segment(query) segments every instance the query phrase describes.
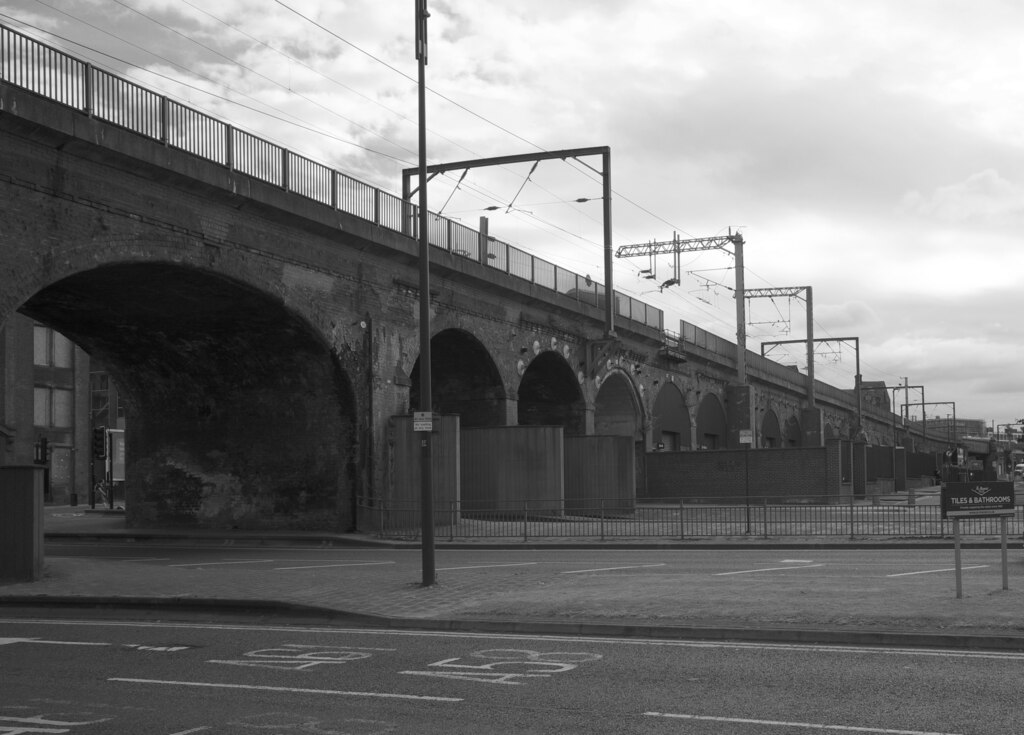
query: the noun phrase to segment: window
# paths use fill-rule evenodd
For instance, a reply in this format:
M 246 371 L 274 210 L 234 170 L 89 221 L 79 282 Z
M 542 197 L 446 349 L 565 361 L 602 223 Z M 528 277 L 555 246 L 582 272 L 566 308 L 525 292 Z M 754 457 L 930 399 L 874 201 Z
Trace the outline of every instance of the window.
M 61 334 L 43 325 L 35 325 L 33 334 L 34 346 L 34 365 L 46 367 L 73 368 L 73 343 Z
M 73 426 L 74 411 L 72 390 L 37 386 L 34 390 L 34 425 L 38 427 L 67 429 Z

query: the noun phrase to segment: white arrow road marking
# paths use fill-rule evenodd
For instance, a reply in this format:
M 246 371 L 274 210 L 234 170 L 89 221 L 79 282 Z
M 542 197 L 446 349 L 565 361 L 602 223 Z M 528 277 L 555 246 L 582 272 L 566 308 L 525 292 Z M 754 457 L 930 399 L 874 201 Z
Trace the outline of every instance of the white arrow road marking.
M 27 643 L 57 645 L 100 646 L 108 646 L 112 644 L 104 642 L 87 642 L 59 641 L 45 640 L 33 638 L 0 638 L 0 645 L 4 645 L 16 643 Z

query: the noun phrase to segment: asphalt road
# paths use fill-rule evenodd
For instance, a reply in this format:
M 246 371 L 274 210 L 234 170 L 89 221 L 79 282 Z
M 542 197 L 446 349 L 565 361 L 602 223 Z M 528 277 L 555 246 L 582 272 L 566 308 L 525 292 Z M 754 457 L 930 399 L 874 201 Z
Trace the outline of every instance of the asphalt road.
M 1024 654 L 984 652 L 503 635 L 226 623 L 0 618 L 0 733 L 150 733 L 157 735 L 204 733 L 323 733 L 359 735 L 390 733 L 628 733 L 780 735 L 814 732 L 1003 735 L 1024 730 L 1019 704 Z

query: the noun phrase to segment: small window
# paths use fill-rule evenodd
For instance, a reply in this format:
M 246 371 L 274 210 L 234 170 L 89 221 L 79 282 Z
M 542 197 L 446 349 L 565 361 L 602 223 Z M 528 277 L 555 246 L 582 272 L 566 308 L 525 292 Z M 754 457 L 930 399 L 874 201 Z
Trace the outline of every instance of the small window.
M 38 427 L 48 427 L 50 424 L 51 408 L 51 392 L 49 388 L 43 387 L 36 387 L 34 390 L 34 425 Z
M 53 389 L 52 396 L 52 426 L 58 428 L 69 428 L 73 426 L 73 391 L 61 389 Z
M 53 353 L 53 366 L 60 368 L 73 368 L 73 343 L 61 334 L 57 332 L 52 332 L 53 342 L 52 341 Z
M 50 366 L 50 342 L 49 335 L 50 331 L 46 326 L 36 325 L 33 332 L 34 342 L 34 365 L 41 366 Z

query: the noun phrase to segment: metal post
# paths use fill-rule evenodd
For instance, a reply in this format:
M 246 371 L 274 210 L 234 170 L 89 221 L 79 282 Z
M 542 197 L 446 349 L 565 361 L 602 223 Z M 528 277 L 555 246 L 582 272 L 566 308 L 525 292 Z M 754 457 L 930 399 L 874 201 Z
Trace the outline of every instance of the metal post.
M 746 385 L 746 354 L 745 304 L 744 261 L 743 248 L 744 240 L 741 234 L 737 233 L 736 237 L 732 239 L 734 250 L 735 284 L 737 335 L 737 381 L 739 385 Z M 746 428 L 753 428 L 748 425 Z
M 956 599 L 962 599 L 962 573 L 961 550 L 960 521 L 959 517 L 954 517 L 953 521 L 955 556 L 955 571 Z
M 814 350 L 813 307 L 813 291 L 811 286 L 807 286 L 805 290 L 806 292 L 806 324 L 807 346 L 807 358 L 808 362 L 807 375 L 807 382 L 808 404 L 809 408 L 815 409 L 815 395 Z
M 680 540 L 685 540 L 684 519 L 683 513 L 684 509 L 684 504 L 682 499 L 680 499 L 679 504 L 679 522 Z
M 613 280 L 613 258 L 611 218 L 612 196 L 610 165 L 611 156 L 610 149 L 606 148 L 602 153 L 603 175 L 603 213 L 604 247 L 605 290 L 606 302 L 605 307 L 606 337 L 615 337 L 614 319 L 615 315 L 615 296 Z
M 1001 524 L 1001 552 L 1002 574 L 1002 588 L 1004 591 L 1009 589 L 1008 584 L 1008 568 L 1007 545 L 1007 517 L 1004 516 L 1000 518 Z
M 528 539 L 528 501 L 524 500 L 523 505 L 523 540 L 525 543 Z
M 427 182 L 426 175 L 426 134 L 425 69 L 427 62 L 427 20 L 429 16 L 425 0 L 416 0 L 416 57 L 418 62 L 419 188 L 419 251 L 420 267 L 419 271 L 420 391 L 420 411 L 433 413 L 432 390 L 430 330 L 430 285 Z M 433 586 L 436 582 L 433 515 L 432 458 L 432 431 L 421 432 L 421 468 L 422 586 Z

